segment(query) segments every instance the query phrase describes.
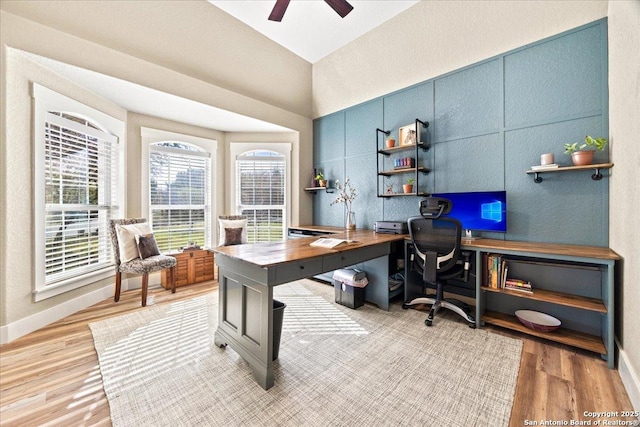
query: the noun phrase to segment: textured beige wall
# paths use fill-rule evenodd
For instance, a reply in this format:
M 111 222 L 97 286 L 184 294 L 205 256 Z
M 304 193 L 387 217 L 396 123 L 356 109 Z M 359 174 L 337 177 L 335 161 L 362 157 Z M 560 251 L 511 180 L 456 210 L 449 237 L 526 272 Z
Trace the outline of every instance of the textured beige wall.
M 617 320 L 622 322 L 617 329 L 622 350 L 636 375 L 640 375 L 640 323 L 637 318 L 640 310 L 640 231 L 637 222 L 637 214 L 640 201 L 640 0 L 618 0 L 609 2 L 609 103 L 611 154 L 614 165 L 610 179 L 610 247 L 623 257 L 622 288 L 618 294 L 621 298 L 617 301 L 618 313 Z
M 139 45 L 125 46 L 119 51 L 40 24 L 6 12 L 4 0 L 0 4 L 0 173 L 0 292 L 0 326 L 6 326 L 19 320 L 39 315 L 48 309 L 78 298 L 110 281 L 102 282 L 33 304 L 31 294 L 33 279 L 31 204 L 31 112 L 28 81 L 35 81 L 121 119 L 131 121 L 127 129 L 127 170 L 134 175 L 140 164 L 139 127 L 157 125 L 162 129 L 179 132 L 184 126 L 127 112 L 48 71 L 8 48 L 15 48 L 123 79 L 148 87 L 293 129 L 294 141 L 298 152 L 312 152 L 312 124 L 310 118 L 276 106 L 278 100 L 271 100 L 272 104 L 210 83 L 123 52 L 138 49 Z M 134 179 L 127 187 L 127 214 L 140 213 L 140 179 Z M 294 209 L 293 222 L 310 222 L 310 216 L 295 217 L 296 213 L 310 211 L 311 199 L 294 197 L 293 202 L 304 206 Z M 292 159 L 295 174 L 310 170 L 310 160 Z M 238 73 L 235 84 L 241 88 L 245 79 L 252 80 L 252 72 Z M 188 129 L 195 131 L 197 137 L 210 135 L 211 131 Z M 216 63 L 233 62 L 232 56 Z M 146 17 L 139 22 L 141 26 L 150 19 Z M 292 66 L 288 73 L 295 73 L 296 66 Z M 225 210 L 223 198 L 219 209 Z M 72 3 L 65 2 L 65 11 Z M 295 82 L 299 77 L 292 76 L 291 81 Z M 45 2 L 41 2 L 42 7 L 48 7 Z M 73 14 L 79 21 L 85 20 Z M 251 92 L 250 86 L 245 92 Z
M 32 108 L 31 85 L 33 81 L 70 97 L 121 120 L 126 121 L 126 111 L 63 79 L 14 51 L 4 50 L 2 60 L 5 67 L 3 71 L 5 87 L 3 91 L 6 104 L 6 121 L 3 125 L 3 139 L 0 143 L 0 164 L 6 175 L 1 184 L 2 190 L 0 202 L 3 214 L 0 226 L 2 230 L 3 266 L 0 279 L 3 297 L 0 303 L 1 321 L 5 323 L 54 306 L 64 300 L 97 289 L 102 282 L 79 290 L 70 291 L 64 295 L 47 299 L 36 304 L 32 303 L 33 278 L 33 260 L 32 245 L 34 240 L 32 223 L 33 217 L 32 178 L 33 172 L 32 131 L 31 112 Z
M 157 1 L 63 0 L 56 1 L 44 0 L 17 1 L 1 0 L 2 9 L 59 30 L 150 62 L 243 95 L 309 117 L 311 105 L 311 64 L 270 40 L 204 0 Z M 66 54 L 80 62 L 83 58 L 76 58 L 76 50 Z M 88 68 L 96 65 L 88 63 Z
M 318 117 L 446 73 L 493 56 L 606 16 L 607 1 L 452 1 L 430 0 L 418 3 L 396 17 L 314 64 L 313 69 L 313 118 Z

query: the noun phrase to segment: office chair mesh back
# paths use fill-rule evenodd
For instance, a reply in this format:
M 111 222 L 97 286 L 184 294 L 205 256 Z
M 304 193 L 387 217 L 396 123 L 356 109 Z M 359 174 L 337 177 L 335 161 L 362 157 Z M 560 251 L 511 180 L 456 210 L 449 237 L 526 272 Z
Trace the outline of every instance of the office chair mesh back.
M 460 222 L 454 218 L 441 217 L 437 219 L 431 218 L 426 218 L 422 217 L 413 217 L 408 220 L 409 230 L 416 254 L 414 258 L 414 268 L 422 274 L 424 279 L 435 283 L 435 275 L 442 276 L 453 269 L 453 274 L 459 274 L 459 269 L 455 268 L 460 257 L 460 243 L 462 227 Z M 429 263 L 436 268 L 432 271 L 427 271 Z M 429 258 L 435 256 L 435 261 Z

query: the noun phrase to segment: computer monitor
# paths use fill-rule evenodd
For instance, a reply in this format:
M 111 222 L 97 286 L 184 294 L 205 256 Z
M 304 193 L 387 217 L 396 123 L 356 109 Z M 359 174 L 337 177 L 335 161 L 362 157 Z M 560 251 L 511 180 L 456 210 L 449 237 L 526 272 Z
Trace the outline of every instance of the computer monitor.
M 435 193 L 434 192 L 433 197 L 442 197 L 451 200 L 453 206 L 451 212 L 445 216 L 458 219 L 462 224 L 464 230 L 463 237 L 466 239 L 477 237 L 474 233 L 482 231 L 506 233 L 507 229 L 507 222 L 506 191 L 486 191 L 482 192 Z

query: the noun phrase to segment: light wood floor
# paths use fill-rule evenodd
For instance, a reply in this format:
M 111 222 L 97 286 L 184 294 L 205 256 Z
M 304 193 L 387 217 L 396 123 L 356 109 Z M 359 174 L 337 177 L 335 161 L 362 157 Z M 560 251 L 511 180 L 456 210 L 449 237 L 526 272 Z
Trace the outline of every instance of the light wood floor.
M 97 425 L 110 426 L 109 406 L 103 390 L 97 357 L 88 323 L 141 309 L 139 291 L 129 291 L 122 294 L 120 302 L 115 303 L 110 299 L 90 307 L 42 329 L 0 347 L 0 426 L 80 426 Z M 617 371 L 608 369 L 605 362 L 598 355 L 544 342 L 538 339 L 496 328 L 489 328 L 495 332 L 524 339 L 524 346 L 510 427 L 523 426 L 526 420 L 584 420 L 583 411 L 619 411 L 633 409 Z M 156 305 L 169 301 L 191 298 L 217 289 L 217 281 L 178 288 L 176 295 L 161 289 L 150 290 L 150 295 L 154 295 Z

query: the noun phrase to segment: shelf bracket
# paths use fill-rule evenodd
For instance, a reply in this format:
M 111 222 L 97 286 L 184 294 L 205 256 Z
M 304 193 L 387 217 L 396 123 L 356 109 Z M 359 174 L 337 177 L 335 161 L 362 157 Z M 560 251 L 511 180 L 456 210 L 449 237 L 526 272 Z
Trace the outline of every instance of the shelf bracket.
M 381 133 L 386 136 L 388 136 L 390 135 L 390 131 L 386 131 L 382 129 L 378 128 L 376 130 L 376 150 L 378 146 L 378 137 L 380 133 Z M 386 157 L 390 157 L 390 153 L 387 153 L 380 150 L 378 150 L 378 153 L 385 155 Z
M 417 123 L 423 124 L 422 125 L 425 129 L 428 128 L 429 124 L 429 122 L 428 121 L 424 122 L 426 121 L 421 121 L 420 119 L 416 118 L 415 120 L 417 125 Z
M 534 175 L 534 182 L 536 183 L 540 183 L 544 180 L 543 179 L 538 172 L 535 172 Z
M 596 181 L 597 181 L 601 180 L 603 176 L 602 175 L 600 171 L 600 168 L 596 167 L 595 168 L 595 173 L 591 175 L 591 178 Z
M 427 129 L 429 125 L 429 121 L 423 121 L 417 118 L 415 120 L 415 129 L 417 137 L 416 143 L 419 139 L 419 134 L 418 136 L 419 129 L 419 125 L 422 125 L 423 129 Z M 428 151 L 430 147 L 428 143 L 426 141 L 416 145 L 418 147 L 424 151 Z M 416 149 L 416 153 L 417 155 L 417 151 Z

